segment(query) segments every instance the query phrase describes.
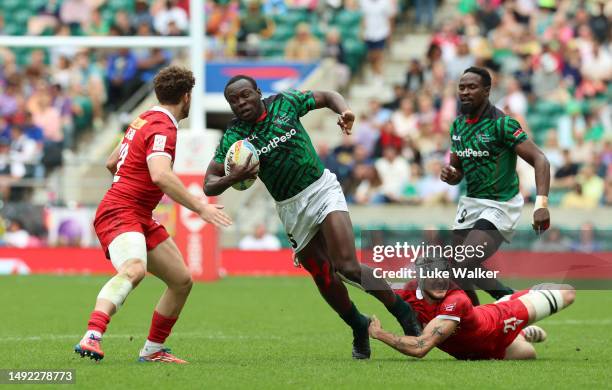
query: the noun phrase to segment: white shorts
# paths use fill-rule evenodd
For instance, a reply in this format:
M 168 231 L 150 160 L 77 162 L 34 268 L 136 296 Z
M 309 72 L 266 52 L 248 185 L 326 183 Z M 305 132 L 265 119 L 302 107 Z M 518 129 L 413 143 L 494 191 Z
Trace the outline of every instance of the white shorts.
M 108 247 L 111 262 L 116 270 L 118 271 L 127 260 L 138 259 L 142 260 L 146 270 L 147 260 L 147 253 L 146 240 L 144 234 L 137 232 L 125 232 L 114 238 Z
M 518 224 L 524 203 L 523 196 L 519 193 L 508 201 L 502 202 L 486 199 L 475 198 L 464 196 L 460 198 L 453 226 L 453 230 L 460 229 L 467 229 L 472 228 L 477 220 L 482 219 L 490 221 L 498 230 L 506 241 L 510 241 Z
M 276 203 L 277 211 L 287 234 L 293 250 L 296 253 L 300 251 L 305 247 L 318 231 L 320 225 L 328 214 L 334 211 L 348 211 L 348 209 L 344 195 L 340 185 L 336 178 L 336 175 L 325 169 L 321 177 L 301 192 L 291 198 Z

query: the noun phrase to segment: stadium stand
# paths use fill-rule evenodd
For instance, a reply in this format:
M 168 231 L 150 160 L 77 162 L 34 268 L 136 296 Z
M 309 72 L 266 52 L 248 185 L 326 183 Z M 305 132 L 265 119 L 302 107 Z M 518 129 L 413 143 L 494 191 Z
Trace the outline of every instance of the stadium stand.
M 216 0 L 206 2 L 207 59 L 227 59 L 246 57 L 284 58 L 299 29 L 309 28 L 309 35 L 320 47 L 309 59 L 331 58 L 336 60 L 338 78 L 351 83 L 343 88 L 359 118 L 353 138 L 331 143 L 319 133 L 313 135 L 325 164 L 339 176 L 348 199 L 355 204 L 452 205 L 461 191 L 442 185 L 436 178 L 448 146 L 448 126 L 457 113 L 455 84 L 462 70 L 471 65 L 484 65 L 494 73 L 492 102 L 519 119 L 526 130 L 547 153 L 555 174 L 550 198 L 553 206 L 594 208 L 612 205 L 612 56 L 610 48 L 610 6 L 601 1 L 549 1 L 448 0 L 440 4 L 433 20 L 435 1 L 416 1 L 415 8 L 400 0 L 393 10 L 392 32 L 383 59 L 383 78 L 373 77 L 361 26 L 364 18 L 363 2 L 353 1 Z M 25 199 L 71 153 L 104 128 L 107 118 L 153 76 L 154 72 L 177 56 L 172 50 L 106 50 L 79 50 L 68 46 L 50 49 L 0 49 L 0 195 L 10 203 Z M 0 4 L 0 35 L 185 35 L 189 1 L 109 0 L 3 0 Z M 530 167 L 520 163 L 521 191 L 528 201 L 533 199 L 534 185 Z M 50 202 L 62 201 L 49 194 Z M 33 234 L 44 237 L 39 229 Z

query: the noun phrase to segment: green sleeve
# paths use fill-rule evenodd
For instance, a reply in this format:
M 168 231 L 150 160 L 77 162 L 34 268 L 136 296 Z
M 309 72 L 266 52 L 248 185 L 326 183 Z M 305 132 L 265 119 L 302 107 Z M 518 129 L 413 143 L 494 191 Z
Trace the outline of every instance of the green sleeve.
M 289 90 L 282 93 L 284 97 L 290 101 L 294 106 L 299 116 L 302 117 L 310 111 L 315 109 L 315 100 L 312 91 L 305 91 Z
M 233 143 L 241 139 L 239 135 L 230 128 L 226 130 L 221 139 L 215 151 L 214 157 L 214 161 L 218 163 L 224 164 L 227 152 Z
M 455 122 L 453 122 L 450 127 L 450 149 L 451 153 L 456 153 L 456 149 L 457 151 L 453 137 L 455 134 Z
M 518 121 L 511 117 L 506 116 L 498 120 L 498 125 L 500 132 L 500 138 L 504 146 L 508 148 L 512 148 L 528 139 L 526 132 L 522 128 Z

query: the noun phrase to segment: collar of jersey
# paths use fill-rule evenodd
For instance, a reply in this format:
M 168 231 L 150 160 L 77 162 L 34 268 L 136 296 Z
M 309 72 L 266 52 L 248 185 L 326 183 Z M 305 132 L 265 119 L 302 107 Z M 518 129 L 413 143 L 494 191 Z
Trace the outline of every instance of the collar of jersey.
M 262 121 L 266 119 L 268 111 L 267 110 L 267 106 L 266 108 L 264 104 L 264 109 L 261 115 L 257 118 L 256 123 L 262 122 Z
M 161 112 L 167 115 L 172 121 L 177 130 L 178 128 L 178 123 L 175 118 L 172 114 L 171 112 L 164 108 L 156 105 L 150 109 L 153 111 Z
M 489 103 L 488 101 L 487 106 L 483 111 L 480 116 L 473 118 L 467 118 L 466 116 L 465 122 L 468 124 L 473 124 L 478 123 L 479 120 L 484 116 L 486 116 L 491 108 L 490 105 L 490 101 Z

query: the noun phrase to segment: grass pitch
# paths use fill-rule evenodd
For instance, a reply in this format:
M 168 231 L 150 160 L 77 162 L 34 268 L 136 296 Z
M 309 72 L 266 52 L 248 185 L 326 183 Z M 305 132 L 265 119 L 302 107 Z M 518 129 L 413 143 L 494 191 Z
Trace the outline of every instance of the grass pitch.
M 0 368 L 43 369 L 76 369 L 77 388 L 279 388 L 296 387 L 319 388 L 431 388 L 435 387 L 516 389 L 525 388 L 595 388 L 610 387 L 612 382 L 612 293 L 608 291 L 579 291 L 574 306 L 540 323 L 549 333 L 549 340 L 536 346 L 539 356 L 538 361 L 518 362 L 490 361 L 460 362 L 437 350 L 422 360 L 407 358 L 376 341 L 372 341 L 373 355 L 371 361 L 352 361 L 351 356 L 351 333 L 320 297 L 313 283 L 308 278 L 229 278 L 213 284 L 196 284 L 184 311 L 167 343 L 177 355 L 191 362 L 187 366 L 137 363 L 137 355 L 147 334 L 153 308 L 164 286 L 153 277 L 148 277 L 130 296 L 125 305 L 111 322 L 103 343 L 106 356 L 100 364 L 72 353 L 73 346 L 81 337 L 98 291 L 108 278 L 102 277 L 4 276 L 0 281 Z M 377 314 L 385 327 L 399 333 L 400 327 L 375 299 L 351 287 L 351 295 L 362 312 Z

